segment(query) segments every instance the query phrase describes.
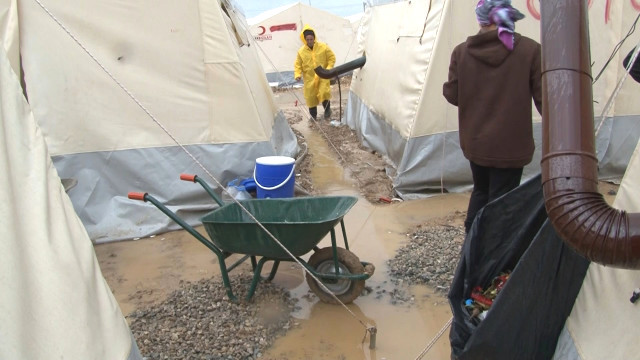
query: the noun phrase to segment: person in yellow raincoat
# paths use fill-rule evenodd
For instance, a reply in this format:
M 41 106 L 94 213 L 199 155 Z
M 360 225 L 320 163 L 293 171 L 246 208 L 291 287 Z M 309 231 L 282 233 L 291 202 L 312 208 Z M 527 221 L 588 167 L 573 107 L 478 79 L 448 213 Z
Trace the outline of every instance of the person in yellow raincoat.
M 303 79 L 304 84 L 303 93 L 311 116 L 315 120 L 317 116 L 317 105 L 322 103 L 324 111 L 324 118 L 329 119 L 331 114 L 330 103 L 331 96 L 330 89 L 330 80 L 319 78 L 315 73 L 314 69 L 319 66 L 327 70 L 334 67 L 336 59 L 334 54 L 327 44 L 315 40 L 316 36 L 315 32 L 309 25 L 305 25 L 300 35 L 303 45 L 298 51 L 296 60 L 294 66 L 294 75 L 296 80 Z

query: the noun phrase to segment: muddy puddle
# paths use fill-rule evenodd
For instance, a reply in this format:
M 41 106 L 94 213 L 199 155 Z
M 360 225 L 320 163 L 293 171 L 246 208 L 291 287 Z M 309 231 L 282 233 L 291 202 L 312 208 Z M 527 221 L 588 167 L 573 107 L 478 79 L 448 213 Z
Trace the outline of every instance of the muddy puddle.
M 340 306 L 321 303 L 309 290 L 301 270 L 294 263 L 282 263 L 273 282 L 289 290 L 293 297 L 298 298 L 299 309 L 293 313 L 297 324 L 263 354 L 263 359 L 400 359 L 415 358 L 425 347 L 452 316 L 445 297 L 422 285 L 403 289 L 407 301 L 395 302 L 390 294 L 397 290 L 398 285 L 389 278 L 386 261 L 394 256 L 395 251 L 408 241 L 407 232 L 418 225 L 454 212 L 466 210 L 468 194 L 445 194 L 422 200 L 384 205 L 374 205 L 361 198 L 349 177 L 338 163 L 320 134 L 309 129 L 305 121 L 295 127 L 304 134 L 314 158 L 313 183 L 322 194 L 356 196 L 360 199 L 344 218 L 350 250 L 362 260 L 373 263 L 376 267 L 375 274 L 366 282 L 367 292 L 348 306 L 350 313 Z M 217 257 L 185 231 L 176 231 L 146 239 L 98 245 L 96 251 L 103 273 L 115 295 L 124 314 L 128 314 L 137 308 L 160 301 L 179 286 L 181 281 L 194 281 L 219 274 Z M 443 359 L 449 357 L 450 351 L 447 331 L 423 359 Z M 365 326 L 375 326 L 377 330 L 376 349 L 370 350 Z M 318 247 L 330 246 L 330 239 L 328 235 Z M 235 271 L 251 271 L 247 263 Z M 338 243 L 343 240 L 338 230 Z
M 300 320 L 300 326 L 288 332 L 286 337 L 280 338 L 264 356 L 268 359 L 396 359 L 415 358 L 438 332 L 451 316 L 449 305 L 444 297 L 423 286 L 416 286 L 402 290 L 409 294 L 409 302 L 393 304 L 390 294 L 399 287 L 389 278 L 386 263 L 407 240 L 406 231 L 430 219 L 442 217 L 456 210 L 465 210 L 468 198 L 465 194 L 449 194 L 422 200 L 381 206 L 371 204 L 362 198 L 344 218 L 350 249 L 363 260 L 375 264 L 377 272 L 366 282 L 371 293 L 360 297 L 348 306 L 355 317 L 340 306 L 326 304 L 309 295 L 308 285 L 302 281 L 302 274 L 298 272 L 300 281 L 299 285 L 288 288 L 294 297 L 299 298 L 300 309 L 293 315 Z M 326 193 L 357 196 L 348 175 L 337 164 L 334 156 L 319 133 L 310 131 L 304 122 L 295 126 L 305 135 L 314 158 L 313 180 L 316 187 Z M 450 351 L 447 331 L 423 359 L 441 359 L 449 357 Z M 369 337 L 362 341 L 366 333 L 364 324 L 377 327 L 376 350 L 369 350 Z M 325 239 L 319 246 L 330 246 L 330 239 Z

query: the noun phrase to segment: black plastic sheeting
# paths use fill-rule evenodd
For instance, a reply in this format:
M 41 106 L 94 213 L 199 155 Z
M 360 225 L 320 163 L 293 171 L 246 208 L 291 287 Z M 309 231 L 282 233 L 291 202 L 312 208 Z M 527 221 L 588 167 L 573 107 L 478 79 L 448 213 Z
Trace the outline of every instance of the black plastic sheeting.
M 540 180 L 538 175 L 502 197 L 484 207 L 477 215 L 463 246 L 461 258 L 448 296 L 454 318 L 450 332 L 451 358 L 460 360 L 475 359 L 497 359 L 504 360 L 549 359 L 553 357 L 559 335 L 576 299 L 590 262 L 577 254 L 560 239 L 547 219 Z M 470 297 L 471 291 L 476 285 L 486 289 L 495 277 L 510 269 L 511 275 L 506 284 L 494 301 L 484 320 L 472 319 L 464 303 Z

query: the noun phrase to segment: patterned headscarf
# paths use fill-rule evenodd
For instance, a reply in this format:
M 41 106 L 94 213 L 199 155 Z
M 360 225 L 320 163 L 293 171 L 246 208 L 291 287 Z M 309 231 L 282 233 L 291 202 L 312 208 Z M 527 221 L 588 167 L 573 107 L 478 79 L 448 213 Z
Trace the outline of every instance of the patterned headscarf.
M 511 0 L 479 0 L 476 9 L 476 17 L 481 26 L 487 26 L 493 24 L 497 25 L 498 29 L 498 37 L 508 50 L 513 50 L 514 44 L 514 38 L 515 22 L 524 18 L 525 16 L 519 11 L 511 6 Z

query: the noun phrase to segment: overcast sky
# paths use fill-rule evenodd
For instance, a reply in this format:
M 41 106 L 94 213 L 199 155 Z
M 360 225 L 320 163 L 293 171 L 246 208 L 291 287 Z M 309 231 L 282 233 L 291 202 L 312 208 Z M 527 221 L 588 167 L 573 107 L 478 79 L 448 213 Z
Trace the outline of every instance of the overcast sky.
M 363 0 L 310 0 L 306 1 L 300 1 L 300 2 L 335 14 L 344 17 L 356 14 L 363 12 Z M 247 19 L 254 17 L 265 11 L 285 5 L 297 2 L 293 0 L 234 0 L 237 5 L 242 9 Z

